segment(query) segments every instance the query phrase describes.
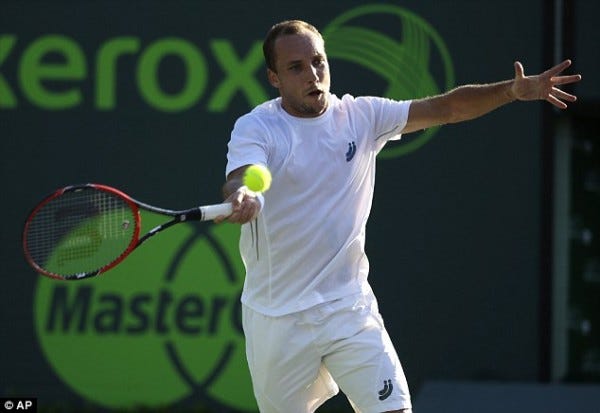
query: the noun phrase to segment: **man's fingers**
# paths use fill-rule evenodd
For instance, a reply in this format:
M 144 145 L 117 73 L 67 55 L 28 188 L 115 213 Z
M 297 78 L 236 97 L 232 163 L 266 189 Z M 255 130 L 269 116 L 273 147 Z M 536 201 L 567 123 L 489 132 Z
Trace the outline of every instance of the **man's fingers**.
M 546 99 L 548 102 L 560 109 L 566 109 L 567 107 L 567 105 L 563 102 L 554 96 L 552 95 L 548 95 L 548 96 Z
M 563 71 L 570 66 L 571 66 L 572 63 L 570 59 L 567 59 L 549 69 L 549 70 L 546 72 L 552 76 L 559 73 Z
M 524 76 L 524 69 L 522 64 L 518 61 L 517 61 L 514 63 L 515 75 L 516 78 L 523 78 Z
M 582 75 L 576 74 L 578 75 L 574 75 L 560 76 L 552 77 L 551 80 L 554 85 L 568 84 L 580 81 L 582 77 L 580 76 Z
M 564 101 L 570 102 L 574 102 L 578 99 L 576 96 L 563 91 L 557 88 L 553 87 L 551 91 L 546 98 L 546 100 L 555 106 L 561 109 L 566 109 L 567 105 Z
M 566 100 L 570 102 L 573 102 L 577 100 L 577 97 L 562 90 L 554 87 L 551 92 L 550 94 L 561 100 Z
M 244 224 L 254 219 L 260 210 L 259 201 L 253 196 L 251 196 L 242 191 L 240 191 L 231 199 L 232 205 L 232 213 L 227 217 L 225 217 L 228 222 Z

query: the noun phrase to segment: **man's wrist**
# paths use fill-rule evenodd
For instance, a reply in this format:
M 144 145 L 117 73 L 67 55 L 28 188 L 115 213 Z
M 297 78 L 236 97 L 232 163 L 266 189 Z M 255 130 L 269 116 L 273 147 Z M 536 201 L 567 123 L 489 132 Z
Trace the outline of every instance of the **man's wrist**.
M 511 80 L 506 82 L 505 90 L 504 93 L 508 100 L 507 104 L 508 103 L 516 101 L 518 99 L 515 92 L 513 88 L 515 80 Z
M 258 201 L 260 206 L 260 211 L 263 208 L 265 201 L 263 194 L 259 192 L 255 192 L 249 189 L 247 186 L 243 185 L 238 190 L 238 191 L 242 191 L 246 193 L 249 193 L 254 195 Z

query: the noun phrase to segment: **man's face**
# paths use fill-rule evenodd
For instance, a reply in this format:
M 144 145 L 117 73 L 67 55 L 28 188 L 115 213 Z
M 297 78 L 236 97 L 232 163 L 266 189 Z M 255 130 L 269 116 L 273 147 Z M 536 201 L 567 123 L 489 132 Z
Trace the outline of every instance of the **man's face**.
M 278 89 L 282 99 L 282 106 L 289 114 L 299 117 L 315 117 L 327 110 L 330 84 L 330 73 L 322 39 L 312 32 L 302 32 L 304 33 L 283 36 L 277 39 L 274 46 L 276 71 L 268 70 L 268 78 L 271 84 Z

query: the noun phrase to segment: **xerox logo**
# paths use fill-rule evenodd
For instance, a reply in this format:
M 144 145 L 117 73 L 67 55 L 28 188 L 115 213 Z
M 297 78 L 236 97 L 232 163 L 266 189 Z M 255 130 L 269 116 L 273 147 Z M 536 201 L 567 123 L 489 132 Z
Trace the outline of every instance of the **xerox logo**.
M 111 409 L 138 406 L 153 407 L 171 405 L 192 398 L 207 404 L 226 406 L 240 410 L 255 410 L 246 364 L 240 316 L 239 300 L 243 279 L 243 268 L 237 251 L 238 227 L 231 225 L 187 225 L 175 230 L 166 232 L 146 244 L 119 267 L 97 279 L 73 282 L 58 282 L 41 277 L 38 282 L 35 298 L 35 326 L 42 349 L 57 375 L 82 397 Z M 161 219 L 147 213 L 144 217 L 144 225 L 154 226 Z
M 133 35 L 109 37 L 92 44 L 65 34 L 44 34 L 32 39 L 24 39 L 14 33 L 0 33 L 0 110 L 14 110 L 27 104 L 43 110 L 64 111 L 87 105 L 100 112 L 123 110 L 126 104 L 141 104 L 159 112 L 176 113 L 199 107 L 209 113 L 222 113 L 230 109 L 237 96 L 251 108 L 268 99 L 273 91 L 265 80 L 260 34 L 249 46 L 241 48 L 228 39 L 206 39 L 201 43 L 177 36 L 167 36 L 146 41 L 142 37 Z M 411 99 L 442 92 L 454 86 L 454 73 L 451 58 L 442 38 L 430 24 L 417 15 L 400 7 L 388 4 L 373 4 L 355 8 L 341 14 L 323 28 L 328 57 L 356 64 L 381 78 L 387 84 L 382 91 L 369 89 L 371 94 L 379 94 L 396 99 Z M 413 139 L 406 139 L 382 151 L 380 157 L 395 157 L 417 150 L 436 133 L 437 128 L 430 128 Z M 391 20 L 391 24 L 380 23 Z
M 154 109 L 163 112 L 182 112 L 203 101 L 207 112 L 224 112 L 236 94 L 241 93 L 251 107 L 265 100 L 268 96 L 264 88 L 256 79 L 255 73 L 262 65 L 261 41 L 256 41 L 244 55 L 240 56 L 230 41 L 222 39 L 210 40 L 207 52 L 189 40 L 177 37 L 166 37 L 144 44 L 140 38 L 135 36 L 119 36 L 107 39 L 99 45 L 83 47 L 75 38 L 59 34 L 43 35 L 25 45 L 16 34 L 0 34 L 0 109 L 16 109 L 25 101 L 38 108 L 50 110 L 69 110 L 90 102 L 96 110 L 111 111 L 119 108 L 119 99 L 124 98 L 118 89 L 124 85 L 135 88 L 142 102 Z M 208 54 L 225 75 L 219 82 L 209 82 Z M 17 74 L 9 77 L 3 74 L 4 62 L 12 62 Z M 95 60 L 90 61 L 84 52 L 91 47 L 96 47 Z M 88 88 L 84 87 L 86 82 L 93 82 L 93 96 L 86 96 Z M 166 79 L 175 78 L 182 80 L 173 87 Z M 17 78 L 12 84 L 6 78 Z M 126 73 L 117 68 L 128 68 Z M 124 61 L 134 61 L 125 65 Z M 177 77 L 171 73 L 181 73 Z

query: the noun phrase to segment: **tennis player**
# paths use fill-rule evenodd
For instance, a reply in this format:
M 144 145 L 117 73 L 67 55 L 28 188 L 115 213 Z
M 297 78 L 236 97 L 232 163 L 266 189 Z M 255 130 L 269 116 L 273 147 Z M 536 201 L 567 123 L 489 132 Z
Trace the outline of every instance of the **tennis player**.
M 365 230 L 374 191 L 376 156 L 388 140 L 397 139 L 403 134 L 439 125 L 474 119 L 515 100 L 546 100 L 562 110 L 577 98 L 556 86 L 579 81 L 580 75 L 559 76 L 571 63 L 567 60 L 538 75 L 526 77 L 521 63 L 514 63 L 515 75 L 513 79 L 491 84 L 461 86 L 441 95 L 410 101 L 397 101 L 375 97 L 336 96 L 330 93 L 330 72 L 323 38 L 316 28 L 304 21 L 286 21 L 272 26 L 263 44 L 268 80 L 279 92 L 279 98 L 265 102 L 236 121 L 228 147 L 224 197 L 233 203 L 233 214 L 216 219 L 241 224 L 240 250 L 247 271 L 243 293 L 243 324 L 247 345 L 247 357 L 257 403 L 262 413 L 311 413 L 342 389 L 356 412 L 411 412 L 411 402 L 405 374 L 379 312 L 377 303 L 367 279 L 369 266 L 365 251 Z M 252 163 L 268 167 L 273 175 L 271 189 L 262 195 L 251 192 L 242 183 L 243 172 Z

